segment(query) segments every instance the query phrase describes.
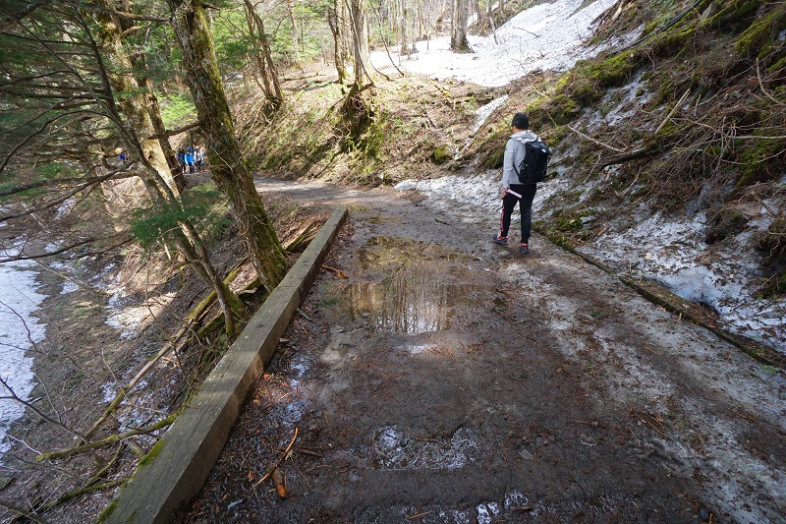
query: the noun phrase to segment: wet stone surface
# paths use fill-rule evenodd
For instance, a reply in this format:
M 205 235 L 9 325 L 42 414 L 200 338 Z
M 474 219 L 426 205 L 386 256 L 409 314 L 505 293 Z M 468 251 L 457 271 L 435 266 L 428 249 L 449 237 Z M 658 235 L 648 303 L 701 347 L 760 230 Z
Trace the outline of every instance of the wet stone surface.
M 438 222 L 422 206 L 382 195 L 373 212 L 367 199 L 354 210 L 351 225 L 342 232 L 325 265 L 341 271 L 323 270 L 284 338 L 200 496 L 182 522 L 635 522 L 732 522 L 741 514 L 776 516 L 778 488 L 764 488 L 758 507 L 741 507 L 751 486 L 762 486 L 739 461 L 740 478 L 723 483 L 722 472 L 741 454 L 786 458 L 781 428 L 771 425 L 783 411 L 780 406 L 752 421 L 723 414 L 744 409 L 691 365 L 699 359 L 712 370 L 717 356 L 729 349 L 705 333 L 674 320 L 606 277 L 536 239 L 532 256 L 525 258 L 489 242 L 487 231 L 473 224 Z M 297 430 L 292 452 L 280 465 L 288 497 L 280 499 L 266 474 L 283 457 Z M 748 401 L 766 393 L 779 406 L 777 383 L 746 392 Z M 736 366 L 738 376 L 753 369 L 727 355 L 724 366 Z M 739 447 L 723 455 L 717 429 L 726 431 L 723 441 Z

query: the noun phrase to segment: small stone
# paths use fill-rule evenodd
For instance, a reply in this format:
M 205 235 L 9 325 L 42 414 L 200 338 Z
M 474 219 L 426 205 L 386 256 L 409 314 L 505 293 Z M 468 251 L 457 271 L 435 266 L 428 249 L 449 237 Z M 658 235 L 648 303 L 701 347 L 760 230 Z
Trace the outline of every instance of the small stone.
M 702 506 L 699 510 L 699 516 L 702 521 L 708 521 L 711 515 L 711 513 L 707 508 L 703 507 Z

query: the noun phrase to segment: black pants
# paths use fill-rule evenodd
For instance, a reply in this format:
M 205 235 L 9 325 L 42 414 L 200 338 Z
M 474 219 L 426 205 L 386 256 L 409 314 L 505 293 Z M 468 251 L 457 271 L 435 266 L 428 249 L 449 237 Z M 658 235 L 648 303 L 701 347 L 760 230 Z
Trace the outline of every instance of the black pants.
M 521 216 L 521 243 L 528 243 L 531 231 L 531 209 L 537 186 L 536 184 L 527 185 L 511 184 L 510 189 L 511 190 L 522 195 L 521 199 L 509 193 L 503 198 L 503 207 L 501 217 L 501 234 L 504 238 L 508 236 L 512 214 L 517 203 L 519 204 Z

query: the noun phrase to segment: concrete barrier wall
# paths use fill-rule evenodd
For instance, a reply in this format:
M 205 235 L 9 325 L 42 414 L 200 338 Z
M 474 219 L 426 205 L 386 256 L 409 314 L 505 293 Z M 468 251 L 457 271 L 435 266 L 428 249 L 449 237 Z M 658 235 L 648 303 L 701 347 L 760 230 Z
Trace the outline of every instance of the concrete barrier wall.
M 157 523 L 170 521 L 176 512 L 198 494 L 218 458 L 241 411 L 243 403 L 263 372 L 263 367 L 270 359 L 293 316 L 310 287 L 320 266 L 348 213 L 347 208 L 343 207 L 336 210 L 285 277 L 266 300 L 181 414 L 152 450 L 148 464 L 140 466 L 135 475 L 119 494 L 102 519 L 111 523 Z

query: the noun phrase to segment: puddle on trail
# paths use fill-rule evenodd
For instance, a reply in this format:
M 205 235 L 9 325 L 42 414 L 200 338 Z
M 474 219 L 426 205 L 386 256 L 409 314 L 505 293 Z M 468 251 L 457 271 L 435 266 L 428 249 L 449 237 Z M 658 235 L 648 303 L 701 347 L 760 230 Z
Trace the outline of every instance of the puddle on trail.
M 366 280 L 355 282 L 342 290 L 340 299 L 351 323 L 364 318 L 372 331 L 402 334 L 417 334 L 447 330 L 452 326 L 457 307 L 473 303 L 473 294 L 479 287 L 473 282 L 466 265 L 467 257 L 439 246 L 389 237 L 375 237 L 369 246 L 361 251 L 356 267 Z

